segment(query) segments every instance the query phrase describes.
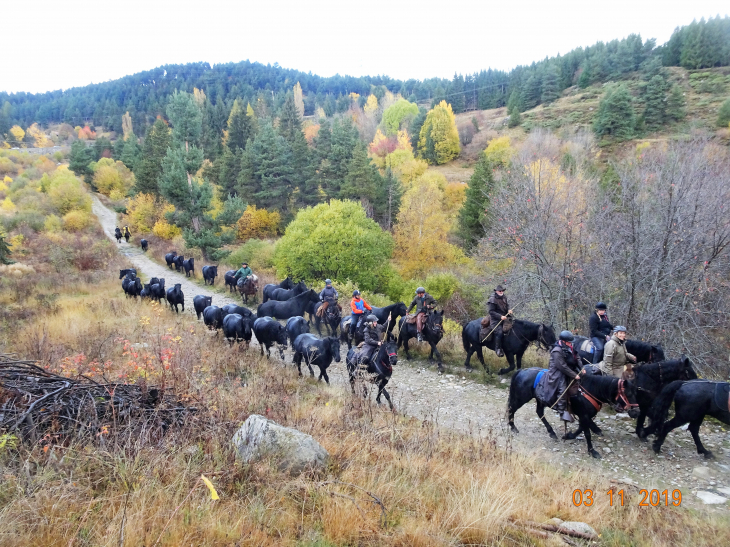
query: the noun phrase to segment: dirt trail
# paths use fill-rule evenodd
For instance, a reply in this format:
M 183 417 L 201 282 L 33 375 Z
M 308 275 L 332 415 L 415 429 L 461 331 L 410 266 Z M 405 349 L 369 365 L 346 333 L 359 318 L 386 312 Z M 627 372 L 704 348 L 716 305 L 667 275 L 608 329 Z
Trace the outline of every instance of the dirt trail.
M 473 381 L 462 367 L 456 374 L 440 375 L 422 359 L 406 362 L 403 358 L 397 366 L 388 388 L 399 412 L 423 419 L 433 420 L 441 426 L 477 434 L 491 431 L 500 446 L 510 446 L 515 450 L 534 455 L 567 470 L 581 469 L 606 478 L 606 490 L 610 486 L 608 479 L 631 479 L 641 488 L 682 488 L 684 502 L 693 505 L 701 504 L 690 492 L 730 487 L 730 435 L 715 422 L 704 424 L 700 432 L 704 444 L 713 451 L 717 459 L 709 463 L 697 454 L 688 431 L 676 430 L 668 436 L 661 455 L 657 456 L 651 451 L 650 444 L 639 441 L 633 432 L 634 421 L 626 419 L 617 419 L 612 410 L 603 410 L 596 421 L 605 433 L 603 437 L 593 437 L 595 447 L 604 457 L 599 461 L 588 456 L 584 439 L 569 441 L 552 441 L 536 417 L 534 403 L 529 403 L 517 413 L 515 422 L 520 431 L 518 435 L 510 434 L 505 417 L 508 379 L 500 386 L 484 385 Z M 143 253 L 134 239 L 129 245 L 124 240 L 117 246 L 144 278 L 165 277 L 167 287 L 179 282 L 185 295 L 186 313 L 194 314 L 192 299 L 196 294 L 212 295 L 214 304 L 220 306 L 241 301 L 200 286 L 185 276 L 155 262 Z M 99 219 L 107 236 L 115 242 L 116 214 L 93 196 L 93 211 Z M 342 346 L 343 363 L 333 363 L 328 372 L 334 389 L 350 389 L 343 360 L 347 346 Z M 713 477 L 711 481 L 692 477 L 692 469 L 701 466 L 708 466 Z M 546 415 L 558 434 L 562 433 L 562 424 L 549 410 Z M 291 363 L 291 350 L 286 354 L 286 362 Z M 730 504 L 718 507 L 730 510 Z

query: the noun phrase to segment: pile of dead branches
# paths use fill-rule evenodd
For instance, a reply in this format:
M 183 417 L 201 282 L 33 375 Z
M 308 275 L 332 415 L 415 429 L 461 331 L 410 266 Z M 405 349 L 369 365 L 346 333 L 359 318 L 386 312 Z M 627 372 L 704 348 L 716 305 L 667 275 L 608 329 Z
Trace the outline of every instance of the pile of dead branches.
M 56 442 L 63 442 L 71 438 L 92 438 L 104 443 L 107 439 L 160 437 L 172 426 L 183 424 L 190 413 L 197 411 L 161 389 L 143 384 L 99 383 L 84 377 L 74 379 L 54 374 L 38 366 L 34 361 L 22 360 L 11 354 L 0 354 L 0 432 L 10 433 L 32 442 L 44 439 L 52 439 Z

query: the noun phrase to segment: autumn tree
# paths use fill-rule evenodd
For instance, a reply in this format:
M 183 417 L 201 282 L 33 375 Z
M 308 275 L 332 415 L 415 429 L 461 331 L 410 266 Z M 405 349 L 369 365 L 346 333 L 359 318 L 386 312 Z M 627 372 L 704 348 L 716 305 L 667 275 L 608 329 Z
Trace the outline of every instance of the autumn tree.
M 429 112 L 421 129 L 418 145 L 418 149 L 422 157 L 430 164 L 442 164 L 452 160 L 458 156 L 460 152 L 459 137 L 454 115 L 450 105 L 442 101 Z
M 25 132 L 19 125 L 15 125 L 10 128 L 8 132 L 11 143 L 12 144 L 17 147 L 20 147 L 25 137 Z
M 113 199 L 120 199 L 126 196 L 134 186 L 135 180 L 133 173 L 127 168 L 123 162 L 114 160 L 109 158 L 103 158 L 94 164 L 92 168 L 94 172 L 93 179 L 94 185 L 99 192 Z
M 132 134 L 134 134 L 133 129 L 132 120 L 128 110 L 122 117 L 122 124 L 123 138 L 125 141 L 129 139 Z
M 387 135 L 396 135 L 400 129 L 408 128 L 419 112 L 418 106 L 413 103 L 401 98 L 384 110 L 381 122 L 382 127 Z
M 259 209 L 254 205 L 249 205 L 237 223 L 237 236 L 239 240 L 246 241 L 253 238 L 263 239 L 277 236 L 281 218 L 277 211 L 268 211 L 265 209 Z
M 452 223 L 442 207 L 444 192 L 435 181 L 420 179 L 403 196 L 394 233 L 395 259 L 404 278 L 418 278 L 434 268 L 448 264 L 454 257 L 454 249 L 446 240 Z
M 301 120 L 303 119 L 305 110 L 302 90 L 301 86 L 298 81 L 293 88 L 293 95 L 294 101 L 299 118 Z

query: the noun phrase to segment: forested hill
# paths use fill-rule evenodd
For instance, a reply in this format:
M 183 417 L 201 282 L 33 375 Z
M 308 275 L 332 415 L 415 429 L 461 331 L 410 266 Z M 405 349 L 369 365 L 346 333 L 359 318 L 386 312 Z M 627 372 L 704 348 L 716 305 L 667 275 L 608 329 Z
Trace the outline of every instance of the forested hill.
M 663 65 L 697 69 L 730 65 L 730 18 L 720 16 L 677 28 L 667 43 L 657 47 L 654 39 L 644 40 L 638 35 L 582 48 L 526 66 L 520 66 L 508 72 L 489 70 L 467 75 L 455 75 L 451 81 L 439 78 L 403 81 L 383 76 L 357 78 L 337 75 L 326 78 L 295 70 L 247 61 L 210 66 L 207 62 L 164 66 L 109 82 L 42 94 L 0 93 L 0 134 L 15 123 L 26 127 L 33 123 L 65 122 L 74 125 L 89 123 L 119 132 L 123 113 L 129 112 L 135 127 L 148 127 L 158 115 L 163 115 L 169 96 L 176 90 L 191 92 L 196 88 L 203 90 L 212 104 L 228 113 L 234 100 L 238 98 L 272 112 L 278 112 L 292 86 L 299 82 L 303 92 L 305 115 L 312 115 L 318 107 L 328 116 L 349 109 L 351 92 L 358 94 L 363 103 L 369 94 L 382 95 L 388 90 L 416 102 L 436 103 L 445 97 L 457 114 L 466 110 L 497 108 L 505 105 L 523 111 L 553 100 L 566 88 L 575 85 L 586 87 L 593 83 L 614 80 L 641 69 L 650 71 Z

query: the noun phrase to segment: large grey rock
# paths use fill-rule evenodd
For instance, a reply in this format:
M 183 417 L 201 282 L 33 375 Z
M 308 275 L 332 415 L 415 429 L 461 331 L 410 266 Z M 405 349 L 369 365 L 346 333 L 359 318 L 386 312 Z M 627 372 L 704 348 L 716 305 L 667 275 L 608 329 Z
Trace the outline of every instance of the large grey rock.
M 730 497 L 730 488 L 726 487 L 719 487 L 716 489 L 720 494 Z
M 306 470 L 323 468 L 327 465 L 329 458 L 328 452 L 310 435 L 301 432 L 295 429 L 282 426 L 259 415 L 251 415 L 236 433 L 232 440 L 236 448 L 238 457 L 243 461 L 248 463 L 271 457 L 281 471 L 287 471 L 292 474 L 298 474 Z
M 692 475 L 695 477 L 706 480 L 710 480 L 712 475 L 711 471 L 709 467 L 703 467 L 695 467 L 692 472 Z
M 598 535 L 596 531 L 589 525 L 585 523 L 577 521 L 567 521 L 560 524 L 561 528 L 585 534 L 593 535 L 597 537 Z
M 728 500 L 727 498 L 720 496 L 711 492 L 703 491 L 698 491 L 696 494 L 699 499 L 702 500 L 704 504 L 725 504 Z

